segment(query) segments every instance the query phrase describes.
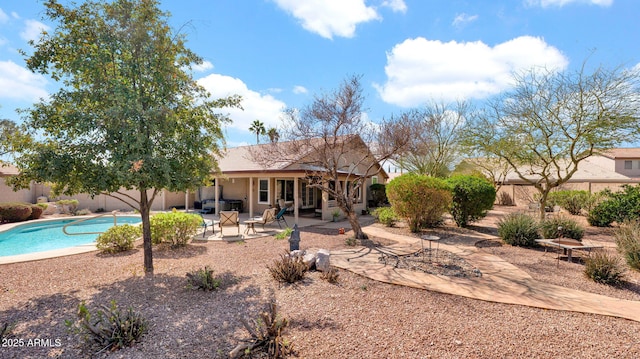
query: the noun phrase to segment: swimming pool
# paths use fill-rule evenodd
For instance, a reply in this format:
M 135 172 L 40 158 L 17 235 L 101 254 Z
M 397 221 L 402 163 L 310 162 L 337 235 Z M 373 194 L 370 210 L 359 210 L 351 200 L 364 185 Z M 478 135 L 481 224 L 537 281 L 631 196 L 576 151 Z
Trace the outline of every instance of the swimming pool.
M 88 234 L 68 235 L 64 233 L 62 227 L 81 218 L 69 218 L 43 221 L 21 224 L 5 231 L 0 232 L 0 257 L 34 253 L 77 246 L 94 242 L 98 235 L 96 234 Z M 67 233 L 103 232 L 114 225 L 114 220 L 112 216 L 92 218 L 92 219 L 67 227 Z M 127 223 L 130 224 L 137 224 L 141 222 L 140 217 L 130 216 L 118 216 L 117 221 L 118 225 Z

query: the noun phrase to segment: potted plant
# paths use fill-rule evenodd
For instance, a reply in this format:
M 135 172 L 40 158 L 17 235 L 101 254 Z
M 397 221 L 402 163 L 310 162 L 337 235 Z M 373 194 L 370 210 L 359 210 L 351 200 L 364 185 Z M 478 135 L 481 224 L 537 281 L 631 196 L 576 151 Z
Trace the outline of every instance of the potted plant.
M 336 208 L 332 213 L 333 218 L 333 222 L 336 222 L 340 215 L 340 210 Z

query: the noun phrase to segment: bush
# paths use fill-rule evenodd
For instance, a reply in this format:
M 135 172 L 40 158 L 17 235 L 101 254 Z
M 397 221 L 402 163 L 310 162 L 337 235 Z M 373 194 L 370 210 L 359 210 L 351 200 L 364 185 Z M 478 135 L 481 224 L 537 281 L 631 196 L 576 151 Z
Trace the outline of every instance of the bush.
M 615 232 L 616 243 L 618 252 L 621 253 L 627 264 L 632 268 L 636 270 L 640 270 L 640 222 L 637 220 L 633 221 L 628 221 L 623 223 Z
M 618 258 L 603 251 L 594 251 L 586 259 L 584 272 L 587 277 L 590 278 L 596 282 L 609 285 L 619 285 L 624 279 L 624 271 L 621 267 Z
M 152 244 L 158 244 L 162 242 L 170 243 L 172 247 L 177 247 L 186 245 L 193 237 L 196 233 L 202 222 L 202 218 L 198 215 L 178 212 L 174 209 L 172 212 L 160 213 L 153 216 L 150 220 L 152 240 Z
M 293 231 L 293 229 L 289 227 L 286 227 L 284 230 L 278 233 L 273 237 L 278 240 L 282 240 L 286 239 L 290 237 Z
M 281 256 L 280 260 L 275 260 L 272 266 L 267 266 L 268 269 L 272 277 L 277 281 L 281 283 L 294 283 L 304 278 L 308 268 L 304 262 L 302 257 L 300 256 L 293 257 L 287 253 L 286 253 Z
M 141 230 L 140 226 L 135 226 L 128 224 L 124 224 L 122 225 L 114 226 L 98 236 L 96 245 L 99 250 L 108 253 L 114 253 L 127 251 L 133 248 L 135 240 L 141 236 Z
M 434 226 L 441 223 L 443 214 L 449 209 L 452 199 L 452 195 L 449 187 L 443 180 L 426 176 L 409 173 L 395 178 L 386 186 L 387 196 L 396 214 L 400 217 L 406 219 L 412 232 L 418 232 L 422 226 Z
M 505 243 L 515 246 L 529 247 L 536 246 L 535 240 L 539 238 L 538 230 L 539 228 L 538 224 L 534 218 L 528 215 L 520 213 L 512 213 L 499 221 L 498 226 L 498 234 Z
M 93 314 L 86 308 L 84 301 L 79 305 L 78 310 L 79 322 L 66 320 L 65 323 L 69 329 L 79 332 L 84 335 L 88 343 L 100 347 L 99 352 L 116 350 L 128 346 L 130 346 L 139 341 L 146 332 L 148 327 L 146 319 L 136 312 L 130 307 L 124 312 L 120 311 L 117 306 L 115 301 L 111 301 L 111 306 L 103 306 Z
M 574 190 L 562 190 L 560 191 L 550 192 L 547 198 L 547 204 L 551 206 L 557 205 L 568 211 L 571 215 L 580 215 L 583 209 L 588 210 L 593 200 L 591 195 L 588 191 Z
M 32 210 L 30 215 L 28 218 L 28 220 L 34 220 L 39 219 L 44 211 L 44 209 L 46 209 L 39 205 L 31 205 L 31 210 Z
M 515 204 L 513 199 L 510 194 L 509 194 L 505 192 L 499 192 L 498 197 L 498 204 L 506 206 L 514 206 Z
M 465 175 L 457 175 L 451 177 L 446 181 L 452 189 L 452 205 L 450 211 L 456 223 L 460 227 L 466 227 L 469 223 L 485 217 L 488 210 L 492 208 L 496 198 L 496 191 L 492 184 L 485 179 L 480 177 Z
M 10 222 L 19 222 L 27 220 L 31 216 L 32 210 L 32 205 L 30 204 L 20 203 L 6 202 L 4 203 L 0 203 L 0 223 L 3 222 L 5 223 Z
M 260 314 L 258 319 L 249 321 L 240 318 L 241 323 L 250 335 L 249 339 L 245 340 L 230 352 L 229 357 L 234 358 L 244 355 L 251 355 L 253 350 L 265 351 L 268 358 L 282 358 L 287 357 L 294 353 L 292 344 L 281 335 L 289 324 L 288 320 L 280 317 L 277 312 L 277 306 L 274 300 L 269 304 L 268 309 Z
M 597 205 L 588 213 L 587 218 L 588 223 L 592 226 L 601 227 L 609 227 L 613 223 L 615 219 L 615 215 L 616 205 L 614 200 L 606 199 Z
M 338 270 L 333 267 L 330 267 L 328 271 L 322 272 L 320 276 L 321 278 L 329 283 L 334 284 L 338 283 L 339 274 Z
M 206 265 L 205 268 L 192 272 L 186 274 L 188 282 L 188 287 L 197 289 L 201 289 L 205 291 L 212 291 L 218 288 L 221 284 L 221 280 L 213 276 L 213 271 Z
M 612 192 L 608 190 L 601 191 L 605 199 L 594 207 L 590 212 L 588 218 L 590 224 L 596 226 L 610 226 L 612 222 L 622 223 L 628 220 L 634 220 L 640 218 L 640 186 L 623 185 L 621 191 L 617 192 Z
M 543 238 L 557 238 L 561 237 L 574 239 L 580 241 L 584 235 L 584 229 L 574 220 L 570 218 L 561 216 L 549 218 L 542 221 L 540 225 L 540 231 Z M 561 230 L 557 229 L 560 227 L 562 228 Z
M 381 224 L 382 222 L 385 226 L 389 227 L 392 227 L 395 223 L 397 220 L 397 216 L 395 212 L 392 207 L 378 207 L 374 212 L 374 217 L 376 217 Z
M 66 214 L 74 214 L 76 211 L 79 204 L 79 201 L 75 199 L 68 199 L 66 200 L 59 200 L 55 203 L 62 208 L 62 212 Z

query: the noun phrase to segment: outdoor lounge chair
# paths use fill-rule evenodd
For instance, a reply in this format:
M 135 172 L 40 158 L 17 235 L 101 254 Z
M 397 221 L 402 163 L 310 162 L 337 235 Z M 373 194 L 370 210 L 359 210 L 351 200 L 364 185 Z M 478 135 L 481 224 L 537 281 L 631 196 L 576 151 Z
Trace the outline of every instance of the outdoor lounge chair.
M 288 225 L 285 218 L 284 219 L 284 215 L 287 210 L 286 206 L 285 208 L 281 208 L 277 215 L 275 216 L 275 220 L 276 220 L 279 226 L 280 229 L 281 227 L 280 222 L 283 221 L 288 228 Z
M 203 238 L 204 238 L 207 231 L 207 228 L 210 226 L 212 228 L 213 234 L 215 234 L 215 230 L 214 225 L 212 220 L 205 219 L 202 214 L 203 213 L 200 213 L 201 219 L 202 217 L 201 227 L 204 227 L 203 234 Z
M 219 224 L 221 235 L 221 237 L 224 237 L 223 227 L 237 227 L 237 236 L 241 235 L 240 234 L 239 217 L 239 211 L 220 211 L 220 220 Z
M 264 226 L 267 224 L 274 223 L 272 222 L 276 221 L 275 214 L 275 208 L 267 208 L 269 209 L 265 209 L 261 217 L 257 217 L 251 218 L 256 221 L 256 224 L 261 224 L 264 231 Z

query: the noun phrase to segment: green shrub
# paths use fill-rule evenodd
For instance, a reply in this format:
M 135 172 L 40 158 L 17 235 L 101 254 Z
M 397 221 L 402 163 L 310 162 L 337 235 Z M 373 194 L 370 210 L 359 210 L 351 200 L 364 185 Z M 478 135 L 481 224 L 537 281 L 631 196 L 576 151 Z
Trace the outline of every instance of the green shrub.
M 605 251 L 598 250 L 591 253 L 586 259 L 584 272 L 587 277 L 590 278 L 596 282 L 609 285 L 616 285 L 621 283 L 624 279 L 624 270 L 620 265 L 618 257 L 609 254 Z
M 628 220 L 634 220 L 640 218 L 640 186 L 623 185 L 621 191 L 617 192 L 612 192 L 608 189 L 600 192 L 605 199 L 596 205 L 590 212 L 588 218 L 590 224 L 596 226 L 610 226 L 612 222 L 622 223 Z
M 498 226 L 498 234 L 505 243 L 515 246 L 529 247 L 536 246 L 535 240 L 539 238 L 538 229 L 539 231 L 539 226 L 536 220 L 531 216 L 521 213 L 512 213 L 499 221 Z
M 387 196 L 395 212 L 399 217 L 407 220 L 409 227 L 412 232 L 418 232 L 422 226 L 434 226 L 441 223 L 443 214 L 449 209 L 452 199 L 452 195 L 449 187 L 443 180 L 426 176 L 409 173 L 395 178 L 386 185 Z
M 192 272 L 186 274 L 188 283 L 188 287 L 197 289 L 201 289 L 205 291 L 212 291 L 218 288 L 221 284 L 221 280 L 213 276 L 213 271 L 206 265 L 205 268 Z
M 278 240 L 288 239 L 291 235 L 293 231 L 293 229 L 289 227 L 286 227 L 284 230 L 278 233 L 273 237 Z
M 446 180 L 452 191 L 452 205 L 450 211 L 456 223 L 460 227 L 466 227 L 469 223 L 485 217 L 488 210 L 492 208 L 496 198 L 496 192 L 494 186 L 485 179 L 476 176 L 464 175 L 455 175 Z
M 31 210 L 32 210 L 30 215 L 28 218 L 28 220 L 34 220 L 39 219 L 44 211 L 44 209 L 42 206 L 36 205 L 31 205 Z
M 281 283 L 294 283 L 304 278 L 308 269 L 301 256 L 294 257 L 285 252 L 278 261 L 276 259 L 272 265 L 267 267 L 272 277 L 277 281 Z
M 628 265 L 635 270 L 640 270 L 640 223 L 637 219 L 633 221 L 625 221 L 615 232 L 615 236 L 617 249 L 622 255 Z
M 32 210 L 32 205 L 30 204 L 9 202 L 0 203 L 0 222 L 19 222 L 27 220 L 31 216 Z
M 540 223 L 540 231 L 543 238 L 557 238 L 561 237 L 574 239 L 580 241 L 584 235 L 584 230 L 578 222 L 570 218 L 562 216 L 557 216 L 555 217 L 547 218 Z M 560 226 L 562 230 L 559 230 Z
M 616 205 L 614 200 L 610 199 L 605 199 L 597 205 L 588 213 L 587 218 L 588 223 L 592 226 L 601 227 L 609 227 L 615 220 L 615 216 Z
M 196 233 L 202 222 L 202 218 L 198 215 L 174 211 L 170 212 L 156 214 L 150 219 L 152 243 L 157 244 L 164 242 L 171 244 L 172 247 L 184 246 L 191 240 Z
M 79 204 L 79 201 L 75 199 L 67 199 L 65 200 L 59 200 L 55 203 L 62 208 L 62 212 L 66 214 L 74 214 L 76 211 Z
M 580 190 L 562 190 L 558 191 L 550 192 L 547 198 L 547 204 L 551 206 L 557 205 L 568 211 L 571 215 L 580 215 L 583 209 L 588 210 L 593 201 L 593 197 L 589 192 Z
M 141 230 L 140 226 L 135 226 L 128 224 L 124 224 L 122 225 L 114 226 L 98 236 L 96 245 L 99 250 L 108 253 L 113 253 L 127 251 L 133 248 L 135 240 L 141 236 Z
M 374 217 L 376 217 L 381 224 L 382 222 L 385 226 L 389 227 L 392 227 L 395 223 L 397 220 L 397 216 L 395 212 L 392 207 L 378 207 L 374 212 Z
M 130 307 L 124 312 L 118 309 L 115 301 L 111 301 L 111 306 L 103 306 L 94 313 L 89 312 L 83 301 L 78 308 L 78 321 L 65 320 L 65 324 L 71 330 L 79 332 L 85 336 L 86 341 L 90 344 L 96 345 L 100 350 L 97 352 L 111 351 L 132 345 L 136 342 L 140 341 L 142 337 L 147 331 L 148 326 L 145 318 L 135 311 Z

